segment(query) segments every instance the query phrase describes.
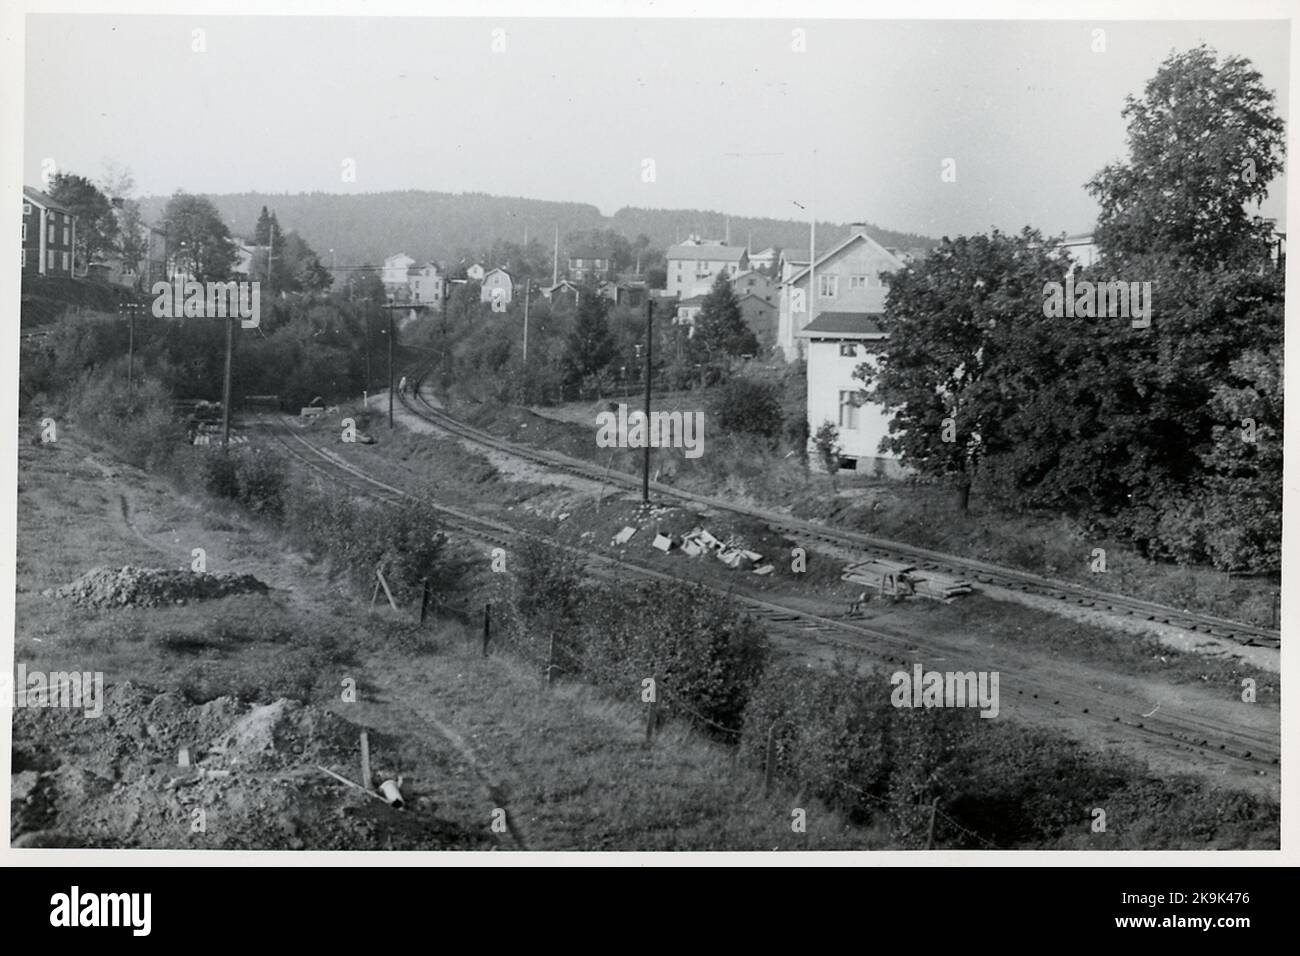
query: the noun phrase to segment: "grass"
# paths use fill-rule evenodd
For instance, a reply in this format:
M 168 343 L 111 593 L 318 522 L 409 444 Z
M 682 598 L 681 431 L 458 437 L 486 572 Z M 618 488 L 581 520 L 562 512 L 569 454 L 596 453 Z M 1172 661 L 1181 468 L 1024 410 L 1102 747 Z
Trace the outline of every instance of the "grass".
M 847 849 L 881 845 L 873 831 L 849 827 L 840 815 L 781 790 L 763 798 L 761 779 L 736 765 L 731 750 L 670 722 L 650 749 L 643 746 L 643 712 L 636 701 L 611 701 L 589 687 L 561 683 L 548 692 L 532 669 L 506 656 L 480 657 L 476 632 L 452 621 L 437 621 L 424 632 L 383 608 L 373 612 L 318 571 L 298 573 L 293 591 L 158 608 L 91 611 L 39 596 L 94 566 L 173 564 L 122 524 L 118 494 L 169 497 L 173 490 L 153 479 L 133 473 L 114 486 L 97 470 L 77 466 L 86 451 L 70 423 L 56 448 L 20 447 L 17 656 L 34 668 L 104 671 L 107 684 L 129 680 L 161 689 L 178 689 L 194 704 L 230 694 L 256 703 L 287 696 L 338 710 L 396 739 L 399 770 L 441 792 L 440 818 L 482 829 L 502 793 L 531 849 Z M 240 567 L 265 579 L 275 574 L 285 555 L 259 531 L 227 512 L 221 545 L 209 551 L 210 568 L 220 555 L 243 555 Z M 213 525 L 213 507 L 172 497 L 160 538 L 185 544 Z M 464 781 L 466 750 L 501 787 L 496 797 Z M 347 677 L 357 681 L 359 704 L 342 703 L 339 687 Z M 789 826 L 795 805 L 807 813 L 807 833 L 797 833 Z M 438 727 L 450 729 L 460 745 L 444 737 Z

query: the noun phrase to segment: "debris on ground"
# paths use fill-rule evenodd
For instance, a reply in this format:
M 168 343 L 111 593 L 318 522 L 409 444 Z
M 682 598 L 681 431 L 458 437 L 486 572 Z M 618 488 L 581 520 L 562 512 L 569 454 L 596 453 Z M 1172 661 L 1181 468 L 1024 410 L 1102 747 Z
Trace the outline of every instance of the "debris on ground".
M 171 604 L 183 604 L 192 600 L 207 600 L 247 593 L 266 593 L 270 588 L 254 576 L 246 574 L 214 573 L 126 566 L 118 569 L 99 567 L 90 570 L 69 584 L 42 592 L 43 596 L 70 601 L 80 606 L 90 608 L 133 607 L 154 607 Z

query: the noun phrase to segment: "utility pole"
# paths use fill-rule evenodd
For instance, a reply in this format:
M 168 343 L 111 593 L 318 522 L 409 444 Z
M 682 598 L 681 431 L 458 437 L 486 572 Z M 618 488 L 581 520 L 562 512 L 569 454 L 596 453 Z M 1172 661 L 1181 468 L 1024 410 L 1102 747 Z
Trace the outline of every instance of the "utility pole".
M 530 285 L 530 278 L 526 278 L 525 283 L 524 310 L 523 354 L 523 360 L 526 365 L 528 352 L 528 327 L 529 317 Z
M 133 370 L 134 348 L 134 337 L 135 319 L 138 306 L 135 302 L 127 303 L 129 329 L 128 346 L 128 388 L 129 394 L 133 394 Z
M 394 426 L 394 344 L 395 340 L 394 321 L 394 310 L 390 305 L 389 312 L 389 331 L 388 354 L 389 388 L 389 425 L 390 431 Z
M 646 351 L 645 374 L 645 398 L 644 407 L 646 435 L 644 449 L 642 493 L 643 502 L 649 503 L 650 464 L 651 452 L 649 439 L 651 423 L 650 415 L 651 403 L 652 316 L 653 310 L 653 301 L 647 294 L 646 307 Z
M 552 288 L 558 284 L 558 223 L 555 227 L 553 258 L 553 275 Z
M 228 452 L 230 437 L 230 426 L 232 371 L 232 364 L 234 340 L 234 324 L 237 319 L 233 317 L 226 320 L 226 350 L 224 374 L 222 407 L 223 423 L 223 450 Z

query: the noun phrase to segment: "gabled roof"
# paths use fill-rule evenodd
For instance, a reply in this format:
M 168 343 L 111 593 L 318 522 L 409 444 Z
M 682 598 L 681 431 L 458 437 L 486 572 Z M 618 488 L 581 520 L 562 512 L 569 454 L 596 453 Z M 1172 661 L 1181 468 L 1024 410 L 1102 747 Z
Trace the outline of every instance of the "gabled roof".
M 764 249 L 750 254 L 750 259 L 761 258 L 774 258 L 776 254 L 776 250 L 775 247 L 768 247 Z
M 788 248 L 782 250 L 781 258 L 788 262 L 795 263 L 808 263 L 810 254 L 808 249 Z
M 700 260 L 738 262 L 747 254 L 745 248 L 741 246 L 713 245 L 697 245 L 679 244 L 670 246 L 667 253 L 667 259 L 671 260 L 675 259 L 699 261 Z
M 581 246 L 567 253 L 570 260 L 579 258 L 584 259 L 592 259 L 607 260 L 611 258 L 610 254 L 591 246 Z
M 703 295 L 696 295 L 678 302 L 678 308 L 702 305 L 706 297 Z
M 829 339 L 876 338 L 884 337 L 886 334 L 879 324 L 880 313 L 871 312 L 823 312 L 796 334 L 800 337 Z
M 492 275 L 496 273 L 500 273 L 504 275 L 513 282 L 513 276 L 505 269 L 501 267 L 495 267 L 486 271 L 483 278 L 486 280 L 488 276 Z
M 854 233 L 836 246 L 819 256 L 816 264 L 819 268 L 825 263 L 839 255 L 852 245 L 860 241 L 866 242 L 875 247 L 881 253 L 893 260 L 900 269 L 904 265 L 900 260 L 872 238 L 864 233 Z M 805 276 L 811 267 L 807 264 L 807 260 L 803 260 L 804 264 L 801 268 L 785 280 L 786 284 L 793 284 Z
M 753 292 L 747 292 L 737 297 L 737 304 L 741 303 L 748 299 L 754 299 L 764 306 L 776 309 L 777 307 L 776 303 L 764 298 Z
M 22 191 L 25 198 L 29 201 L 43 208 L 60 212 L 70 215 L 74 215 L 69 209 L 54 200 L 47 194 L 31 187 L 23 186 Z

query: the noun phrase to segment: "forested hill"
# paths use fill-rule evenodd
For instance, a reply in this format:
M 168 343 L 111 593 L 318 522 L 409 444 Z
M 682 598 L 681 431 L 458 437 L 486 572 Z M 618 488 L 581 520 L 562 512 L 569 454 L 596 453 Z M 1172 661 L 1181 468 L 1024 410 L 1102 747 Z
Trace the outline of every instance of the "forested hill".
M 402 251 L 421 261 L 432 258 L 444 261 L 487 252 L 497 240 L 522 243 L 525 236 L 542 244 L 548 254 L 558 225 L 562 257 L 565 237 L 572 233 L 612 229 L 632 242 L 640 233 L 649 237 L 651 247 L 661 250 L 694 232 L 710 238 L 723 238 L 729 217 L 719 212 L 625 208 L 606 218 L 594 205 L 467 193 L 458 194 L 413 190 L 365 194 L 304 193 L 300 194 L 239 193 L 210 196 L 234 235 L 251 236 L 262 206 L 273 210 L 282 229 L 297 231 L 330 265 L 329 249 L 336 251 L 338 265 L 379 264 L 386 256 Z M 743 245 L 750 236 L 755 250 L 769 246 L 807 248 L 808 222 L 730 216 L 731 242 Z M 871 235 L 886 246 L 930 247 L 933 239 L 870 226 Z M 848 234 L 847 224 L 818 223 L 818 246 L 825 249 Z M 146 221 L 157 222 L 168 197 L 151 196 L 141 200 Z

